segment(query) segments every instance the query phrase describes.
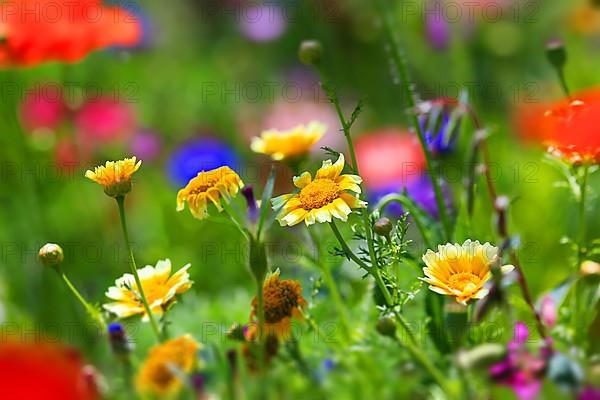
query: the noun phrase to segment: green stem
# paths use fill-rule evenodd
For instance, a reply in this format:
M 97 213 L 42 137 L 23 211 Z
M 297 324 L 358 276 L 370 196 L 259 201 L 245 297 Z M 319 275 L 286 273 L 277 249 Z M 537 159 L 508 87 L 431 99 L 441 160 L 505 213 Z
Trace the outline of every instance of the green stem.
M 359 266 L 365 270 L 370 272 L 371 268 L 366 264 L 350 249 L 345 240 L 338 229 L 333 219 L 329 224 L 332 230 L 338 241 L 342 247 L 347 256 Z
M 429 249 L 433 249 L 433 245 L 424 222 L 413 206 L 405 200 L 402 196 L 395 194 L 389 194 L 380 199 L 379 203 L 376 206 L 380 213 L 382 213 L 386 206 L 393 202 L 397 202 L 409 212 L 415 222 L 415 224 L 425 244 Z
M 266 373 L 266 361 L 267 341 L 267 337 L 265 334 L 265 318 L 264 305 L 263 280 L 257 277 L 256 281 L 257 285 L 257 301 L 258 333 L 258 350 L 259 374 L 261 382 L 259 390 L 259 398 L 267 398 L 267 392 L 268 394 L 267 385 L 268 383 Z
M 161 342 L 163 338 L 157 323 L 147 301 L 141 281 L 139 277 L 133 251 L 129 238 L 126 220 L 124 202 L 125 196 L 118 196 L 116 199 L 118 205 L 121 224 L 126 247 L 127 247 L 131 263 L 130 264 L 131 271 L 134 277 L 139 293 L 140 300 L 142 301 L 144 308 L 149 318 L 153 330 L 159 342 Z
M 587 194 L 587 189 L 589 174 L 589 164 L 583 164 L 583 176 L 580 183 L 579 189 L 580 193 L 579 204 L 579 229 L 577 241 L 577 262 L 575 266 L 575 273 L 577 274 L 582 262 L 583 262 L 586 255 L 585 237 L 586 235 L 586 222 L 585 213 Z M 580 336 L 582 318 L 581 311 L 580 297 L 582 290 L 581 291 L 580 279 L 577 279 L 572 288 L 573 292 L 572 296 L 573 300 L 573 319 L 574 323 L 575 341 Z
M 378 287 L 384 297 L 386 303 L 389 307 L 393 307 L 393 300 L 381 276 L 374 246 L 371 227 L 367 211 L 363 210 L 361 214 L 369 250 L 369 255 L 371 262 L 371 267 L 367 266 L 360 258 L 353 253 L 349 247 L 333 221 L 329 224 L 337 239 L 347 256 L 363 269 L 367 271 L 373 276 Z M 427 358 L 417 346 L 411 343 L 407 348 L 415 360 L 421 364 L 447 393 L 450 393 L 449 387 L 444 377 Z M 353 169 L 355 174 L 360 175 L 354 148 L 350 132 L 351 127 L 346 121 L 340 106 L 337 96 L 330 96 L 343 129 L 351 159 Z M 437 178 L 433 170 L 432 178 L 439 210 L 448 238 L 451 236 L 449 221 L 447 217 L 445 206 Z M 431 167 L 431 156 L 429 155 L 427 147 L 416 116 L 413 115 L 422 145 L 426 154 L 427 166 Z M 323 81 L 325 77 L 322 71 L 319 68 Z M 401 319 L 402 319 L 398 312 L 394 313 Z
M 564 73 L 564 69 L 562 68 L 556 68 L 556 70 L 559 80 L 562 90 L 569 100 L 571 100 L 571 96 L 570 91 L 568 87 Z
M 451 240 L 452 234 L 452 230 L 444 199 L 438 174 L 433 163 L 433 158 L 426 141 L 423 130 L 414 111 L 416 104 L 412 83 L 411 85 L 408 72 L 404 58 L 400 51 L 400 47 L 393 34 L 389 17 L 379 0 L 377 9 L 383 22 L 384 33 L 390 45 L 390 51 L 393 61 L 397 68 L 402 85 L 405 89 L 408 106 L 410 110 L 409 115 L 410 121 L 417 133 L 418 138 L 425 156 L 426 168 L 430 173 L 439 214 L 443 225 L 447 241 Z
M 252 235 L 244 226 L 240 220 L 240 218 L 238 214 L 230 204 L 224 199 L 221 203 L 222 207 L 234 225 L 247 240 L 251 240 Z
M 84 298 L 66 275 L 66 274 L 61 271 L 58 268 L 57 271 L 60 275 L 62 279 L 74 295 L 83 306 L 90 316 L 98 322 L 101 328 L 102 332 L 106 332 L 106 324 L 104 320 L 97 310 L 90 304 Z
M 416 338 L 415 337 L 407 323 L 399 312 L 393 312 L 397 321 L 408 338 L 408 343 L 400 342 L 411 354 L 414 359 L 418 361 L 421 365 L 450 397 L 454 397 L 454 391 L 450 386 L 445 378 L 437 368 L 430 361 L 424 352 L 418 347 Z
M 585 256 L 585 246 L 586 222 L 585 213 L 587 194 L 587 188 L 590 168 L 588 164 L 583 165 L 583 176 L 580 187 L 579 217 L 579 223 L 578 246 L 578 269 Z

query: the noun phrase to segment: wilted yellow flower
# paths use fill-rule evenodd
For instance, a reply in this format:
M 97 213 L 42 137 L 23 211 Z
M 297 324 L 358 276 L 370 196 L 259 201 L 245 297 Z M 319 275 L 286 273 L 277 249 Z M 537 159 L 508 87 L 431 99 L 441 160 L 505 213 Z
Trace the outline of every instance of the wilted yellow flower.
M 94 171 L 88 170 L 86 171 L 85 176 L 103 186 L 106 194 L 113 197 L 123 196 L 131 191 L 131 177 L 139 168 L 141 164 L 141 160 L 137 161 L 135 155 L 134 157 L 116 161 L 108 161 L 103 165 L 95 167 Z
M 301 156 L 309 152 L 312 146 L 320 140 L 325 133 L 327 129 L 326 125 L 314 121 L 306 125 L 300 124 L 291 129 L 283 131 L 272 129 L 262 132 L 260 137 L 253 137 L 251 144 L 251 149 L 255 152 L 269 155 L 275 160 L 281 160 Z
M 466 240 L 462 245 L 449 243 L 438 246 L 438 252 L 428 250 L 422 258 L 426 266 L 423 270 L 426 277 L 421 279 L 430 284 L 429 289 L 437 293 L 454 297 L 458 303 L 465 305 L 470 299 L 480 299 L 488 295 L 488 290 L 482 286 L 492 277 L 490 267 L 498 261 L 498 248 L 486 242 L 482 245 L 479 241 Z M 511 265 L 505 265 L 500 268 L 502 272 L 509 272 L 515 267 Z
M 290 334 L 289 330 L 292 318 L 302 319 L 301 308 L 306 305 L 306 301 L 302 295 L 302 289 L 300 283 L 294 280 L 279 280 L 280 272 L 278 270 L 267 277 L 263 285 L 264 310 L 265 318 L 265 329 L 267 335 L 274 335 L 278 337 L 283 337 Z M 252 308 L 250 320 L 256 320 L 258 313 L 258 301 L 256 297 L 252 300 Z
M 162 315 L 175 300 L 175 296 L 188 290 L 193 284 L 187 271 L 191 265 L 187 264 L 171 276 L 171 260 L 167 259 L 158 261 L 155 267 L 148 265 L 138 271 L 143 290 L 153 314 Z M 116 301 L 103 305 L 104 309 L 115 314 L 119 317 L 123 318 L 142 313 L 144 321 L 149 319 L 141 299 L 135 279 L 132 274 L 126 273 L 121 278 L 117 279 L 114 286 L 108 288 L 105 296 Z
M 225 165 L 216 169 L 206 172 L 202 171 L 195 177 L 190 180 L 186 187 L 180 190 L 177 195 L 177 211 L 184 210 L 184 204 L 186 201 L 192 214 L 195 218 L 202 219 L 208 217 L 208 212 L 207 208 L 209 199 L 216 207 L 220 213 L 222 210 L 221 201 L 229 202 L 231 197 L 235 196 L 244 185 L 239 175 Z
M 282 226 L 292 226 L 304 221 L 307 226 L 316 223 L 331 222 L 333 216 L 345 222 L 352 208 L 366 207 L 366 203 L 358 199 L 358 193 L 362 193 L 359 184 L 363 181 L 358 175 L 341 174 L 345 164 L 343 153 L 333 165 L 330 159 L 325 161 L 317 172 L 314 180 L 309 172 L 304 172 L 298 177 L 294 177 L 293 181 L 295 186 L 301 190 L 296 194 L 286 194 L 272 199 L 272 205 L 275 210 L 282 209 L 277 218 Z
M 139 393 L 143 395 L 160 397 L 174 395 L 182 388 L 181 376 L 192 371 L 196 365 L 197 359 L 197 352 L 201 346 L 189 335 L 185 335 L 180 337 L 155 346 L 149 351 L 148 356 L 141 367 L 136 379 L 136 385 Z

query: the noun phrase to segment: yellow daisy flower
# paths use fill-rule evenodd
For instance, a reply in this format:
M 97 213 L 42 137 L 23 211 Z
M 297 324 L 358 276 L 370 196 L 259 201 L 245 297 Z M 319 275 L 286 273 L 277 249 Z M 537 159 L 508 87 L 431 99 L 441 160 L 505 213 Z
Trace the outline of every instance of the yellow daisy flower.
M 352 208 L 366 207 L 367 202 L 360 201 L 357 194 L 362 193 L 359 185 L 363 181 L 359 176 L 347 174 L 341 175 L 345 162 L 343 154 L 340 154 L 338 160 L 332 164 L 331 160 L 324 161 L 321 168 L 317 172 L 314 180 L 309 172 L 304 172 L 298 177 L 293 178 L 294 185 L 301 190 L 297 193 L 282 195 L 271 200 L 274 210 L 282 209 L 277 219 L 282 226 L 292 226 L 304 221 L 307 226 L 316 223 L 331 222 L 332 216 L 346 222 Z
M 216 169 L 205 172 L 201 172 L 195 177 L 190 180 L 186 187 L 180 190 L 177 195 L 177 211 L 183 210 L 186 202 L 194 218 L 203 219 L 209 216 L 207 208 L 209 199 L 216 207 L 220 213 L 223 209 L 221 205 L 221 201 L 229 202 L 231 197 L 235 196 L 244 185 L 239 175 L 225 165 Z
M 158 261 L 155 267 L 149 265 L 137 271 L 150 308 L 154 314 L 162 315 L 175 300 L 175 296 L 183 293 L 189 289 L 193 283 L 189 278 L 188 269 L 192 265 L 188 264 L 171 275 L 171 261 L 167 259 Z M 115 302 L 102 305 L 105 309 L 121 318 L 123 318 L 142 313 L 144 322 L 149 319 L 141 299 L 135 279 L 132 274 L 127 273 L 115 281 L 115 286 L 109 287 L 105 295 Z
M 267 335 L 274 335 L 278 337 L 284 337 L 290 333 L 291 318 L 302 319 L 301 309 L 308 304 L 302 295 L 302 289 L 300 283 L 294 280 L 279 280 L 280 274 L 279 269 L 267 277 L 263 285 L 264 308 L 265 320 L 265 328 Z M 256 297 L 252 301 L 252 309 L 249 320 L 256 321 L 258 313 L 258 301 Z
M 309 152 L 312 146 L 320 140 L 327 130 L 327 125 L 314 121 L 306 125 L 300 124 L 291 129 L 285 131 L 281 131 L 274 129 L 267 130 L 261 133 L 260 137 L 254 137 L 251 142 L 251 148 L 253 152 L 270 155 L 273 160 L 281 160 L 301 156 Z
M 93 171 L 87 170 L 84 176 L 103 186 L 106 194 L 113 197 L 123 196 L 131 191 L 131 177 L 141 166 L 141 160 L 137 161 L 135 155 L 134 157 L 116 161 L 108 161 L 103 165 L 95 167 Z
M 466 240 L 462 245 L 449 243 L 438 246 L 438 252 L 428 250 L 422 258 L 426 266 L 423 270 L 426 278 L 418 278 L 430 284 L 429 289 L 437 293 L 454 297 L 458 303 L 465 305 L 470 299 L 480 299 L 488 295 L 488 290 L 482 286 L 492 277 L 490 267 L 498 261 L 498 248 L 487 242 L 482 245 L 479 241 Z M 515 267 L 511 265 L 505 265 L 500 268 L 505 273 L 509 272 Z
M 200 348 L 200 344 L 193 339 L 190 335 L 185 335 L 155 346 L 151 348 L 146 359 L 139 370 L 136 380 L 136 386 L 140 394 L 148 396 L 155 396 L 159 398 L 166 396 L 174 396 L 182 388 L 182 383 L 180 378 L 182 374 L 191 372 L 197 364 L 197 352 Z

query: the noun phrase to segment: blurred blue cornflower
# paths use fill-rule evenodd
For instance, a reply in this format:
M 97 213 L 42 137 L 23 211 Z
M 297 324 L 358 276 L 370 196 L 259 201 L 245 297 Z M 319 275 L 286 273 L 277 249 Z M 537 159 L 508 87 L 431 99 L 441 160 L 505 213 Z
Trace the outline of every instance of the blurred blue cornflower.
M 120 323 L 116 322 L 109 324 L 107 329 L 108 331 L 109 340 L 113 353 L 118 357 L 127 358 L 132 349 L 132 347 L 124 328 Z
M 184 186 L 201 171 L 206 171 L 223 166 L 228 166 L 235 171 L 239 164 L 239 159 L 236 153 L 232 147 L 226 143 L 218 139 L 211 137 L 203 137 L 190 140 L 182 144 L 172 152 L 167 162 L 167 174 L 170 180 L 177 186 Z
M 431 152 L 435 155 L 445 155 L 453 152 L 457 141 L 460 130 L 460 126 L 462 111 L 458 108 L 453 111 L 449 111 L 444 105 L 429 103 L 429 111 L 425 114 L 419 116 L 419 122 L 422 129 L 424 131 L 425 139 Z
M 316 369 L 314 372 L 314 376 L 317 381 L 322 382 L 324 381 L 328 374 L 336 368 L 336 364 L 333 360 L 329 358 L 325 358 Z

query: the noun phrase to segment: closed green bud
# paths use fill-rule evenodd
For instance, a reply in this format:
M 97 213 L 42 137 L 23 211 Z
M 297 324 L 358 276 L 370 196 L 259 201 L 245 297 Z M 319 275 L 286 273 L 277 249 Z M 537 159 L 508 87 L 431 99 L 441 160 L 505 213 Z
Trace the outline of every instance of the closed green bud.
M 322 46 L 320 42 L 315 40 L 304 40 L 300 45 L 298 55 L 301 62 L 307 65 L 318 65 L 320 62 L 322 54 Z
M 63 250 L 59 245 L 51 243 L 46 243 L 39 251 L 39 256 L 40 260 L 44 266 L 53 268 L 57 268 L 61 264 L 64 259 L 64 255 Z
M 388 218 L 384 217 L 382 217 L 376 221 L 374 225 L 374 232 L 381 236 L 388 237 L 391 232 L 393 227 L 392 223 Z
M 549 61 L 556 69 L 561 70 L 564 66 L 567 60 L 567 55 L 566 50 L 562 41 L 558 40 L 552 40 L 546 43 L 546 56 Z
M 383 336 L 394 337 L 396 332 L 396 324 L 393 318 L 388 316 L 384 316 L 379 318 L 376 324 L 376 330 Z

